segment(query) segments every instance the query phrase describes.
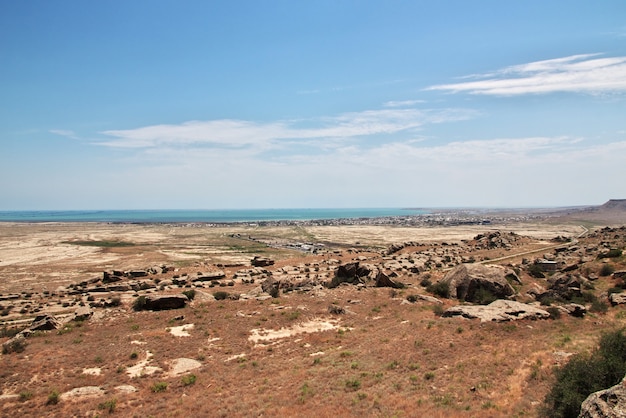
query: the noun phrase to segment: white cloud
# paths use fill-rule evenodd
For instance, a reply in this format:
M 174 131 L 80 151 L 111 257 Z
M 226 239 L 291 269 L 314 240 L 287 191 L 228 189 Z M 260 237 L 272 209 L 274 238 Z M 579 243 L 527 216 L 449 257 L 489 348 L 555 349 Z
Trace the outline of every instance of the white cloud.
M 387 102 L 382 106 L 387 107 L 393 107 L 391 108 L 400 107 L 410 107 L 415 105 L 418 104 L 426 103 L 426 101 L 424 100 L 406 100 L 402 101 L 390 101 Z
M 462 92 L 468 92 L 472 94 L 509 96 L 511 95 L 536 94 L 558 92 L 571 92 L 595 94 L 599 93 L 626 92 L 626 57 L 596 58 L 599 54 L 585 54 L 535 62 L 507 67 L 492 73 L 470 76 L 470 78 L 483 78 L 481 80 L 431 86 L 426 90 L 441 90 L 455 93 Z
M 53 134 L 63 136 L 72 139 L 79 139 L 79 138 L 74 131 L 70 130 L 56 129 L 52 129 L 48 131 Z
M 108 138 L 98 143 L 101 145 L 124 148 L 138 148 L 165 147 L 173 145 L 184 146 L 254 147 L 260 150 L 276 147 L 280 141 L 325 138 L 351 138 L 370 135 L 391 134 L 416 129 L 425 124 L 470 119 L 476 112 L 465 109 L 421 110 L 413 109 L 382 109 L 345 113 L 337 116 L 321 118 L 316 120 L 301 120 L 266 122 L 262 123 L 242 120 L 234 120 L 190 121 L 175 125 L 155 125 L 126 130 L 112 130 L 101 132 Z

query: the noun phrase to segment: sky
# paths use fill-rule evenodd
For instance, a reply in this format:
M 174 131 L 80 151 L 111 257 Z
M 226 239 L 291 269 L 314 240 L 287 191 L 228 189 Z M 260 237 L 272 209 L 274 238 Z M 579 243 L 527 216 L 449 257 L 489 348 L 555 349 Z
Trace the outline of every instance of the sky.
M 626 4 L 623 0 L 425 1 L 316 0 L 312 1 L 215 1 L 111 0 L 104 2 L 64 0 L 0 1 L 0 210 L 173 209 L 418 207 L 545 207 L 601 204 L 612 198 L 626 198 Z

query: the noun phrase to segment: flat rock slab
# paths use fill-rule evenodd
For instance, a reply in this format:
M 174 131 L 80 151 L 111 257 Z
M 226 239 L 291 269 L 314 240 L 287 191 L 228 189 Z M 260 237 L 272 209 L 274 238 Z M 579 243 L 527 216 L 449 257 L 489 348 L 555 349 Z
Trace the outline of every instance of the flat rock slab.
M 87 386 L 75 388 L 71 390 L 60 395 L 60 400 L 69 400 L 75 398 L 96 397 L 104 395 L 105 391 L 101 387 L 93 386 Z
M 172 376 L 178 376 L 199 368 L 203 365 L 197 360 L 186 358 L 178 358 L 171 361 L 169 375 Z
M 518 302 L 505 300 L 497 300 L 488 305 L 461 305 L 450 308 L 444 312 L 443 317 L 461 316 L 470 319 L 479 319 L 483 322 L 500 322 L 524 319 L 546 319 L 551 316 L 547 311 L 538 308 L 534 306 Z

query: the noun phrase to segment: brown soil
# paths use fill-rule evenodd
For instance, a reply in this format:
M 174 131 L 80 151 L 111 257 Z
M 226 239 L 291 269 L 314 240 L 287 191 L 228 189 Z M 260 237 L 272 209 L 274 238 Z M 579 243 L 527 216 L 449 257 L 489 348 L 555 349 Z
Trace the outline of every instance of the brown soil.
M 133 292 L 121 294 L 122 306 L 96 309 L 95 317 L 83 322 L 69 322 L 63 329 L 34 333 L 23 352 L 0 355 L 0 416 L 103 416 L 113 404 L 116 416 L 378 416 L 487 417 L 534 416 L 552 382 L 553 366 L 565 363 L 569 354 L 591 349 L 602 332 L 624 326 L 624 308 L 617 306 L 604 313 L 589 313 L 584 319 L 564 316 L 557 320 L 490 323 L 437 316 L 438 305 L 424 302 L 408 303 L 406 296 L 427 291 L 419 284 L 426 275 L 405 273 L 394 278 L 409 285 L 404 289 L 344 286 L 281 294 L 279 298 L 263 300 L 213 300 L 209 295 L 218 290 L 236 294 L 251 292 L 258 284 L 234 280 L 234 286 L 196 289 L 196 298 L 185 309 L 159 312 L 132 311 Z M 16 305 L 4 318 L 5 330 L 44 311 L 72 314 L 84 296 L 63 299 L 60 287 L 102 275 L 103 270 L 129 270 L 165 264 L 178 269 L 159 276 L 160 280 L 187 273 L 190 277 L 200 271 L 223 270 L 229 280 L 236 271 L 247 268 L 253 255 L 269 256 L 277 262 L 268 268 L 277 278 L 281 268 L 357 260 L 375 264 L 383 261 L 381 250 L 390 244 L 410 241 L 415 244 L 398 252 L 397 256 L 448 246 L 497 229 L 522 235 L 512 248 L 475 249 L 461 255 L 485 261 L 506 257 L 499 264 L 518 265 L 524 257 L 532 258 L 554 250 L 556 236 L 576 237 L 585 229 L 575 224 L 522 224 L 436 228 L 412 228 L 365 226 L 321 227 L 193 227 L 162 225 L 50 224 L 6 224 L 0 224 L 0 295 L 19 294 L 20 300 L 0 301 L 1 306 Z M 318 255 L 262 245 L 249 236 L 282 242 L 324 242 L 327 248 Z M 56 404 L 48 404 L 51 394 L 89 386 L 102 387 L 104 395 L 64 397 Z M 601 278 L 595 285 L 598 294 L 615 284 L 613 279 Z M 520 294 L 538 281 L 523 273 Z M 432 280 L 444 275 L 445 264 L 428 272 Z M 344 307 L 346 314 L 329 314 L 329 305 Z M 595 272 L 602 264 L 595 260 L 585 266 Z M 139 376 L 133 378 L 128 371 L 138 364 Z M 444 309 L 459 303 L 445 298 Z M 613 261 L 619 269 L 626 264 L 623 258 Z M 601 237 L 587 241 L 588 245 L 600 243 Z M 131 384 L 137 392 L 119 389 Z M 183 289 L 164 290 L 178 295 Z M 23 314 L 18 309 L 30 303 Z

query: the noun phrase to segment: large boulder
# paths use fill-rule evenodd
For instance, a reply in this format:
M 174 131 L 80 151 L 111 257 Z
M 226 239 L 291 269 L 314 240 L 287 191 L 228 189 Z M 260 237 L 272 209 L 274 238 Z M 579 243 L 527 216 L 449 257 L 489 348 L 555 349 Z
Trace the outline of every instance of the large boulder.
M 582 290 L 587 280 L 579 274 L 575 274 L 565 273 L 567 274 L 557 273 L 550 277 L 548 281 L 549 285 L 549 290 L 552 295 L 566 300 L 570 300 L 575 297 L 580 297 L 582 294 Z
M 45 315 L 40 315 L 35 318 L 32 323 L 28 329 L 31 331 L 35 331 L 52 330 L 60 328 L 62 326 L 56 318 L 50 315 L 44 314 Z
M 343 283 L 348 283 L 353 284 L 364 283 L 364 279 L 370 275 L 371 271 L 367 266 L 358 264 L 360 262 L 351 262 L 338 267 L 335 275 L 328 286 L 330 288 L 336 287 Z
M 611 388 L 593 393 L 582 403 L 579 418 L 626 418 L 626 378 Z
M 185 295 L 166 295 L 162 296 L 145 296 L 145 304 L 144 308 L 148 310 L 162 310 L 177 309 L 185 307 L 185 306 L 189 300 Z
M 404 288 L 404 284 L 397 282 L 392 280 L 388 275 L 381 271 L 379 271 L 376 277 L 375 281 L 376 287 L 388 287 L 400 289 L 398 288 Z
M 449 308 L 443 313 L 443 317 L 461 316 L 470 319 L 480 319 L 482 323 L 491 321 L 498 322 L 527 319 L 535 320 L 540 319 L 548 319 L 551 315 L 546 311 L 534 306 L 514 301 L 504 300 L 497 300 L 488 305 L 462 305 Z
M 508 271 L 501 266 L 488 266 L 480 264 L 461 264 L 453 269 L 444 276 L 442 282 L 448 286 L 450 296 L 457 299 L 472 302 L 482 302 L 487 298 L 497 299 L 511 296 L 515 294 L 515 290 L 509 283 L 506 278 Z

